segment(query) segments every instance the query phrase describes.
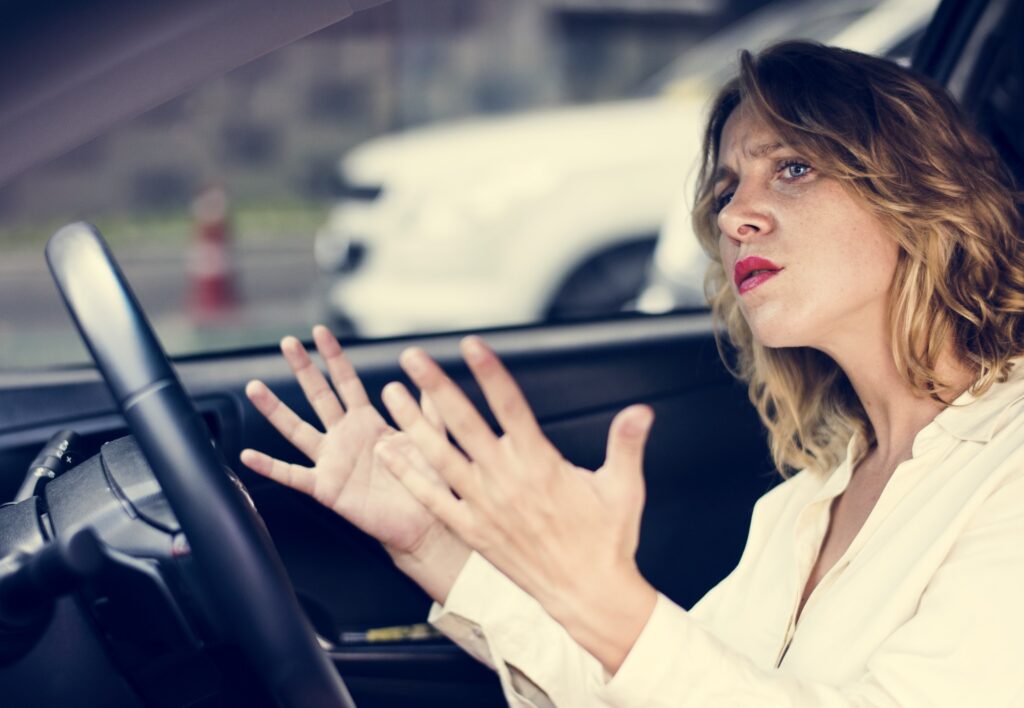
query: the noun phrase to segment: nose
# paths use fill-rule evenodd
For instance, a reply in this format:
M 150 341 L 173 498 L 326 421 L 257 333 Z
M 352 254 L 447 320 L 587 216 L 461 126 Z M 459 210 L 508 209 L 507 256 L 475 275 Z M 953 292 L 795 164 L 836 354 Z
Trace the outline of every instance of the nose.
M 738 243 L 769 232 L 773 224 L 764 187 L 749 181 L 745 184 L 741 182 L 736 188 L 729 202 L 718 213 L 718 225 L 723 235 Z

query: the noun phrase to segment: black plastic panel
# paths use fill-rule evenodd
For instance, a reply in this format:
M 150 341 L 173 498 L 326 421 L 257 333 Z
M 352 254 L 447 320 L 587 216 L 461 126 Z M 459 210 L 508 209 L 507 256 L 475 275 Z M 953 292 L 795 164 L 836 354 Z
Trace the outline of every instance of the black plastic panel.
M 106 652 L 80 610 L 74 598 L 66 597 L 58 601 L 49 627 L 39 642 L 24 659 L 13 665 L 0 668 L 0 695 L 4 708 L 37 708 L 43 706 L 74 706 L 78 708 L 142 708 L 143 703 L 114 668 Z
M 0 505 L 0 559 L 14 552 L 31 552 L 41 547 L 46 541 L 40 526 L 39 519 L 38 499 L 34 497 L 15 504 Z
M 132 438 L 124 437 L 106 444 L 101 448 L 101 459 L 109 482 L 116 495 L 125 500 L 134 512 L 151 525 L 170 533 L 179 533 L 180 526 L 146 460 L 138 446 Z

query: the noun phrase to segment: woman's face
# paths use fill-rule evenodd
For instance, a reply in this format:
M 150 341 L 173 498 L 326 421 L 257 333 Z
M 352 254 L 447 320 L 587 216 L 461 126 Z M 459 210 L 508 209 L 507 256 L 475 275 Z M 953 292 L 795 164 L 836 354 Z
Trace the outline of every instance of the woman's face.
M 898 247 L 879 220 L 837 181 L 820 174 L 812 163 L 783 143 L 773 130 L 741 105 L 729 117 L 723 129 L 714 186 L 723 264 L 743 313 L 757 341 L 768 347 L 810 346 L 830 353 L 856 338 L 883 336 L 888 314 L 888 296 L 897 262 Z

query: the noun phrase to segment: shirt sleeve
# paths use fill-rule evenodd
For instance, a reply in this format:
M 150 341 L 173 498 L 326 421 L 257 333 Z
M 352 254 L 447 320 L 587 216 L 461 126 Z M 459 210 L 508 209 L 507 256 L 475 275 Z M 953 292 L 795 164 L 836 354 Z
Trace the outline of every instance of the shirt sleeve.
M 538 602 L 477 553 L 473 553 L 454 583 L 443 607 L 435 603 L 427 619 L 472 656 L 497 672 L 510 707 L 542 708 L 586 705 L 586 695 L 591 694 L 603 684 L 606 678 L 600 663 L 578 645 L 561 625 L 547 614 Z
M 534 600 L 476 554 L 457 581 L 444 608 L 435 607 L 430 619 L 444 632 L 448 623 L 467 622 L 474 641 L 453 631 L 452 638 L 498 671 L 511 706 L 602 706 L 606 708 L 678 708 L 716 706 L 744 706 L 813 708 L 954 707 L 981 705 L 992 707 L 1024 705 L 1024 672 L 1019 671 L 1024 654 L 1024 605 L 1018 597 L 1024 580 L 1024 486 L 1023 477 L 1000 489 L 983 505 L 952 548 L 922 596 L 916 614 L 876 649 L 861 679 L 837 686 L 807 680 L 782 669 L 763 668 L 722 643 L 692 615 L 663 595 L 616 676 L 610 678 L 597 661 L 583 649 Z M 531 700 L 524 692 L 524 684 L 537 689 Z
M 681 608 L 663 596 L 617 674 L 594 694 L 591 704 L 624 708 L 679 708 L 691 706 L 735 706 L 847 708 L 928 706 L 937 708 L 982 705 L 993 708 L 1024 705 L 1024 676 L 1019 668 L 1024 657 L 1024 605 L 1019 598 L 1024 577 L 1024 481 L 1019 479 L 996 493 L 984 505 L 959 539 L 921 597 L 917 613 L 894 633 L 872 654 L 863 677 L 846 685 L 832 686 L 805 680 L 782 669 L 763 669 L 721 643 Z

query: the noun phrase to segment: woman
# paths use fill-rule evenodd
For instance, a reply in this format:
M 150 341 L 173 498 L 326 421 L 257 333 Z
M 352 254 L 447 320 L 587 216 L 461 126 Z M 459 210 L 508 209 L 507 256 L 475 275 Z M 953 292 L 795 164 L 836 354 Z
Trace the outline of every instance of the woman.
M 282 347 L 328 431 L 323 435 L 299 420 L 257 382 L 248 390 L 256 406 L 317 464 L 313 471 L 243 452 L 247 466 L 310 493 L 384 542 L 397 564 L 438 600 L 430 620 L 498 672 L 511 705 L 607 706 L 1007 706 L 1024 704 L 1024 605 L 1017 597 L 1024 575 L 1024 372 L 1015 364 L 1023 346 L 1024 260 L 1019 244 L 1021 222 L 1011 180 L 990 147 L 971 131 L 945 92 L 886 60 L 795 41 L 742 57 L 739 76 L 725 86 L 712 106 L 694 212 L 696 232 L 713 262 L 707 282 L 713 309 L 736 351 L 736 369 L 766 425 L 774 458 L 786 480 L 755 505 L 747 546 L 737 568 L 687 613 L 646 583 L 634 563 L 643 500 L 642 452 L 653 415 L 645 405 L 624 409 L 612 423 L 605 466 L 593 473 L 573 467 L 547 442 L 516 385 L 491 351 L 475 336 L 463 341 L 463 353 L 505 435 L 497 439 L 460 391 L 421 350 L 404 351 L 401 365 L 425 395 L 419 407 L 400 383 L 386 386 L 382 398 L 403 433 L 390 430 L 372 408 L 336 343 L 323 329 L 314 334 L 348 412 L 342 408 L 294 339 Z M 358 453 L 343 456 L 345 435 L 358 442 Z M 447 442 L 444 422 L 465 453 Z

